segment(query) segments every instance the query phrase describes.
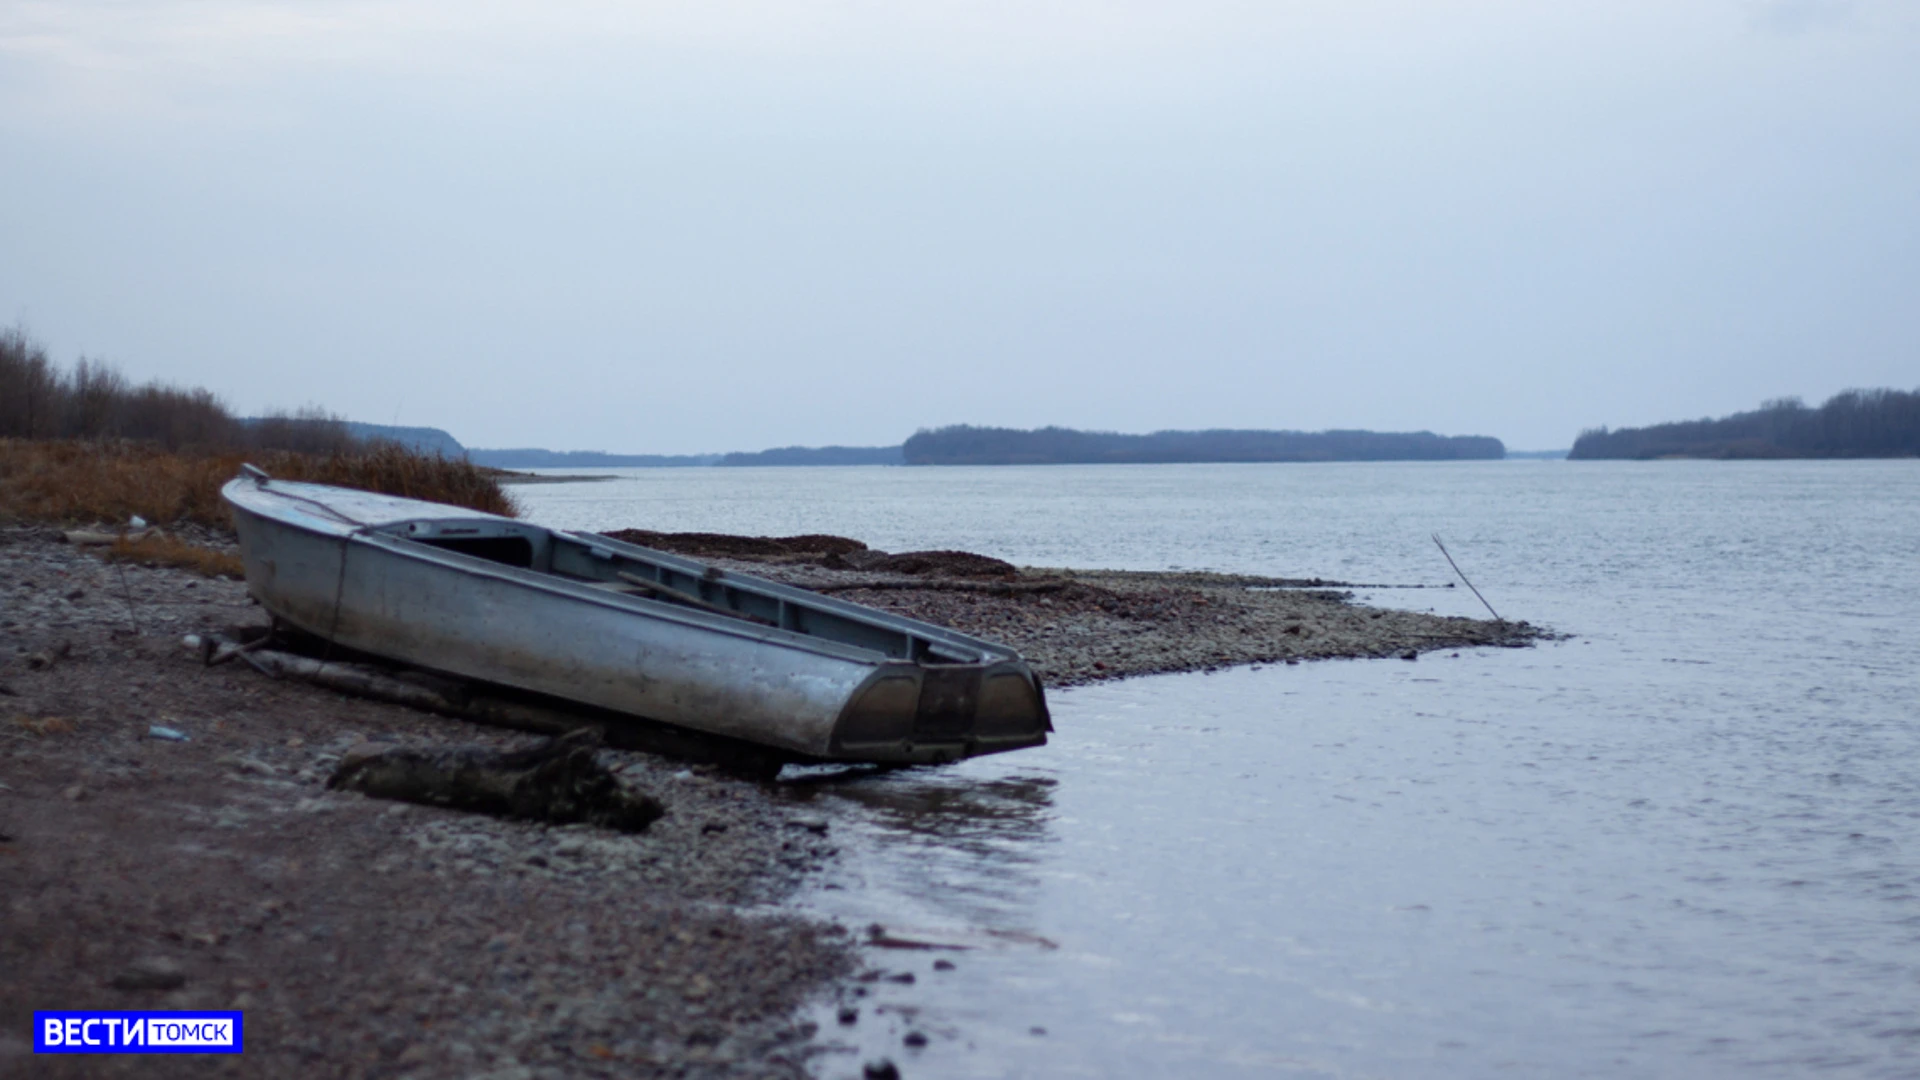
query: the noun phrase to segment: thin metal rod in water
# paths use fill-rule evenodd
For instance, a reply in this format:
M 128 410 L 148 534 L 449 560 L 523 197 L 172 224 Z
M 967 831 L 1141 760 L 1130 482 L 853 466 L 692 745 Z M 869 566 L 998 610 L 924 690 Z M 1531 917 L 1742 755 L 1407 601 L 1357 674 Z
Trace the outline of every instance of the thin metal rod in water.
M 127 577 L 124 563 L 117 563 L 118 575 L 129 612 L 130 623 L 135 636 L 139 636 L 141 631 L 134 599 Z
M 1435 533 L 1430 535 L 1455 572 L 1494 617 L 1496 621 L 1504 623 L 1504 619 L 1493 609 L 1491 605 L 1460 569 L 1443 544 L 1439 536 Z

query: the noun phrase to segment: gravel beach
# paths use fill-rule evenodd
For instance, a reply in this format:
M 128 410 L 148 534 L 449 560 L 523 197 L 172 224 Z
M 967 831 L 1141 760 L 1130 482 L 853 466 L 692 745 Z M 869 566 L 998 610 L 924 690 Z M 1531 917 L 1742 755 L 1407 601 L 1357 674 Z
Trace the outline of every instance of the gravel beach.
M 0 1076 L 27 1070 L 34 1008 L 232 1008 L 246 1011 L 248 1052 L 240 1057 L 56 1057 L 31 1060 L 34 1075 L 253 1075 L 537 1078 L 567 1076 L 801 1077 L 812 1031 L 792 1020 L 799 1005 L 853 967 L 851 951 L 836 929 L 767 914 L 765 907 L 832 852 L 832 841 L 792 798 L 706 769 L 643 754 L 601 751 L 626 782 L 661 799 L 668 814 L 640 835 L 514 822 L 326 790 L 323 782 L 342 753 L 365 739 L 413 745 L 525 745 L 529 737 L 267 678 L 236 662 L 208 669 L 181 642 L 185 634 L 267 622 L 239 584 L 132 565 L 122 569 L 54 540 L 50 530 L 0 530 L 0 893 Z
M 34 1008 L 226 1008 L 246 1011 L 245 1057 L 37 1059 L 35 1075 L 277 1075 L 535 1078 L 569 1076 L 798 1077 L 818 1044 L 796 1011 L 858 968 L 856 945 L 845 931 L 769 913 L 792 886 L 835 854 L 825 822 L 805 813 L 806 785 L 762 785 L 642 752 L 599 751 L 624 783 L 662 801 L 667 815 L 640 834 L 515 822 L 327 790 L 325 780 L 346 750 L 366 740 L 412 746 L 527 746 L 530 737 L 265 677 L 240 663 L 205 668 L 184 637 L 267 625 L 242 584 L 160 567 L 108 563 L 44 528 L 0 529 L 0 896 L 0 1075 L 26 1069 Z M 804 545 L 679 545 L 715 562 L 1005 641 L 1028 655 L 1050 687 L 1156 672 L 1346 656 L 1415 656 L 1428 649 L 1522 644 L 1542 633 L 1533 627 L 1354 606 L 1335 590 L 1240 576 L 1021 569 L 960 552 L 887 555 L 835 537 Z

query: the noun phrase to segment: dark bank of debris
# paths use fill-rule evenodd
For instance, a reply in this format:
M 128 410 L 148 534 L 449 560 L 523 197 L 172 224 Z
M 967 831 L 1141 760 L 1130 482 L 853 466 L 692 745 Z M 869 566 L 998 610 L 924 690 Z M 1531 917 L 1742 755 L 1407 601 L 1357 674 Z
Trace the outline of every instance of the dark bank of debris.
M 703 558 L 727 558 L 782 565 L 816 565 L 827 569 L 889 574 L 1012 580 L 1019 570 L 1004 560 L 963 551 L 941 550 L 892 553 L 876 550 L 856 539 L 824 534 L 811 534 L 783 537 L 753 537 L 697 532 L 665 533 L 629 528 L 605 534 L 611 538 L 654 549 Z

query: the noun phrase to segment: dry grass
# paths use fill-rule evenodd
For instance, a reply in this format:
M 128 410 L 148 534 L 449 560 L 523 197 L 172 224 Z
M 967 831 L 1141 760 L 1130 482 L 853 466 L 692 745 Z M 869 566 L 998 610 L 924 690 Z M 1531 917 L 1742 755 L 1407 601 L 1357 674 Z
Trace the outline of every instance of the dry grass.
M 490 473 L 465 461 L 418 454 L 393 444 L 377 444 L 364 450 L 323 456 L 275 452 L 172 453 L 149 444 L 87 441 L 36 441 L 0 439 L 0 519 L 67 525 L 126 521 L 135 514 L 156 525 L 190 522 L 224 529 L 230 527 L 230 515 L 218 491 L 249 459 L 278 478 L 326 483 L 451 504 L 509 516 L 517 510 Z
M 376 443 L 361 451 L 319 456 L 276 454 L 255 462 L 278 478 L 323 483 L 454 505 L 505 516 L 515 516 L 518 509 L 496 480 L 497 470 L 484 469 L 465 460 L 417 453 L 393 443 Z
M 244 577 L 244 567 L 239 557 L 232 553 L 196 545 L 165 533 L 151 532 L 136 539 L 120 537 L 104 555 L 110 561 L 123 561 L 188 569 L 210 578 L 222 575 L 232 579 Z
M 218 497 L 219 487 L 237 471 L 240 455 L 191 457 L 131 444 L 7 440 L 0 443 L 0 518 L 71 525 L 99 522 L 123 523 L 136 514 L 154 523 L 195 522 L 227 528 L 228 516 Z

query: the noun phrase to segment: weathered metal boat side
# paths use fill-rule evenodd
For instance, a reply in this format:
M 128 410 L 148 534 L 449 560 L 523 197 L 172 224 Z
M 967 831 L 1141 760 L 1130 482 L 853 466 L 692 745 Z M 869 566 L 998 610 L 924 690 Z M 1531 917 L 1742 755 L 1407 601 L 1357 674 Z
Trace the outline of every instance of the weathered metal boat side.
M 234 514 L 250 591 L 272 615 L 297 628 L 350 648 L 420 666 L 779 748 L 800 758 L 904 763 L 944 761 L 1045 743 L 1050 724 L 1038 679 L 1013 650 L 950 630 L 589 533 L 570 533 L 459 508 L 333 487 L 273 480 L 252 469 L 222 490 Z

